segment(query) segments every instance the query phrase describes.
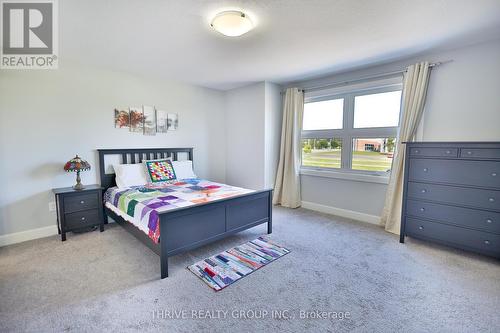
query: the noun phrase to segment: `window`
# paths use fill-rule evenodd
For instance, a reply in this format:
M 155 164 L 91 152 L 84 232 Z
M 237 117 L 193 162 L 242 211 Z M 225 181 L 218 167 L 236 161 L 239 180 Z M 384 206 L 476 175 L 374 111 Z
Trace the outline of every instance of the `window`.
M 390 172 L 391 168 L 400 116 L 401 83 L 368 88 L 358 91 L 354 89 L 340 94 L 332 94 L 328 96 L 306 96 L 304 108 L 304 116 L 302 134 L 302 167 L 307 168 L 368 173 L 381 174 Z
M 395 91 L 393 92 L 381 93 L 358 96 L 355 96 L 354 101 L 354 128 L 392 127 L 397 127 L 399 123 L 399 116 L 401 95 L 401 91 Z
M 383 172 L 389 172 L 391 168 L 394 149 L 395 147 L 395 137 L 391 137 L 387 138 L 353 138 L 352 159 L 352 170 L 359 170 Z
M 309 103 L 304 105 L 303 128 L 305 130 L 339 129 L 343 127 L 343 98 Z
M 373 144 L 364 144 L 365 149 L 363 150 L 368 151 L 374 151 L 375 145 Z
M 341 168 L 341 162 L 342 140 L 335 138 L 320 138 L 318 139 L 302 139 L 302 165 L 311 167 L 330 168 Z

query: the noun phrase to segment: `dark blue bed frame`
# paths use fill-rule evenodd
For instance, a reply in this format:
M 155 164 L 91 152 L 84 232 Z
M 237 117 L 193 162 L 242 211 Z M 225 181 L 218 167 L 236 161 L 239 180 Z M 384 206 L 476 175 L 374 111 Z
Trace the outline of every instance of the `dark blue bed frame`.
M 160 214 L 160 241 L 157 245 L 143 232 L 104 206 L 105 214 L 121 225 L 143 243 L 160 256 L 162 279 L 168 277 L 168 257 L 187 251 L 261 224 L 267 223 L 267 234 L 272 233 L 272 190 L 263 190 L 189 207 L 180 208 L 166 212 Z M 122 164 L 129 164 L 140 163 L 146 159 L 150 159 L 170 157 L 173 161 L 178 160 L 178 154 L 187 154 L 188 160 L 193 160 L 193 148 L 148 148 L 144 149 L 99 149 L 99 168 L 101 185 L 105 190 L 115 185 L 115 174 L 106 174 L 105 167 L 105 155 L 121 155 Z

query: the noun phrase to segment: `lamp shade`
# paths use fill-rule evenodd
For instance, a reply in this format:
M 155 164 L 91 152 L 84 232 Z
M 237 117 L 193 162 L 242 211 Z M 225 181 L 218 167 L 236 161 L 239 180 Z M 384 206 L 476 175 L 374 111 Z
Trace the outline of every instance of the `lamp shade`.
M 67 172 L 71 172 L 86 171 L 91 169 L 91 167 L 89 163 L 81 158 L 77 155 L 76 156 L 67 162 L 64 166 L 64 170 Z

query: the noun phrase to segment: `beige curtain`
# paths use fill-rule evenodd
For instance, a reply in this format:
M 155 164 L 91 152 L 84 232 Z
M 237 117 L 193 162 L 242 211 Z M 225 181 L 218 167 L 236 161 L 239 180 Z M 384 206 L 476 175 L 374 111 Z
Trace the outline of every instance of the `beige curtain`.
M 408 67 L 404 77 L 402 97 L 402 115 L 400 123 L 400 128 L 392 168 L 391 174 L 386 196 L 384 208 L 381 219 L 381 224 L 385 226 L 385 230 L 396 234 L 400 233 L 404 168 L 404 163 L 406 148 L 402 142 L 407 142 L 413 140 L 421 118 L 423 113 L 429 79 L 430 67 L 428 62 L 422 62 Z
M 301 203 L 299 170 L 301 162 L 300 146 L 300 138 L 304 106 L 304 96 L 303 92 L 297 88 L 289 88 L 286 90 L 283 110 L 283 114 L 281 140 L 280 153 L 274 192 L 273 197 L 273 204 L 280 204 L 285 207 L 295 208 L 300 207 Z

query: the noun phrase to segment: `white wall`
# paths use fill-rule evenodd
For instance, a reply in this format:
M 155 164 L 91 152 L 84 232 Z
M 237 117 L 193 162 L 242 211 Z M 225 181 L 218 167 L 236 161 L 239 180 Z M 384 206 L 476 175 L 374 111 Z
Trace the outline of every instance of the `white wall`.
M 282 115 L 282 98 L 281 94 L 282 86 L 267 82 L 265 84 L 265 178 L 264 183 L 266 188 L 274 188 L 277 167 L 279 159 L 281 135 Z
M 454 50 L 422 55 L 408 60 L 318 79 L 290 84 L 288 86 L 310 87 L 329 82 L 340 82 L 370 75 L 398 70 L 418 61 L 437 61 L 454 60 L 432 70 L 424 118 L 421 130 L 423 141 L 500 141 L 500 39 L 489 42 Z M 301 175 L 302 200 L 331 207 L 349 210 L 380 217 L 383 206 L 386 189 L 386 185 L 381 184 Z
M 451 63 L 443 65 L 433 70 L 428 93 L 425 117 L 423 125 L 423 140 L 428 141 L 500 141 L 500 40 L 497 41 L 430 56 L 431 61 L 454 59 Z
M 194 158 L 195 170 L 199 176 L 217 181 L 225 181 L 225 136 L 224 93 L 180 83 L 151 80 L 118 72 L 90 68 L 64 63 L 57 71 L 0 71 L 0 235 L 8 234 L 46 226 L 55 226 L 55 213 L 48 211 L 48 201 L 54 201 L 51 188 L 74 185 L 75 175 L 63 173 L 63 164 L 77 153 L 89 161 L 93 169 L 82 174 L 83 183 L 98 183 L 96 148 L 194 147 Z M 147 136 L 113 128 L 113 108 L 119 106 L 141 106 L 142 104 L 151 105 L 179 114 L 179 129 L 174 132 L 153 136 Z
M 264 178 L 265 130 L 264 126 L 265 106 L 265 83 L 261 82 L 240 88 L 234 89 L 226 92 L 226 180 L 228 184 L 253 189 L 263 189 L 265 185 Z
M 226 178 L 227 184 L 255 189 L 273 188 L 279 153 L 281 126 L 281 87 L 275 84 L 267 82 L 262 82 L 227 91 L 226 96 Z

